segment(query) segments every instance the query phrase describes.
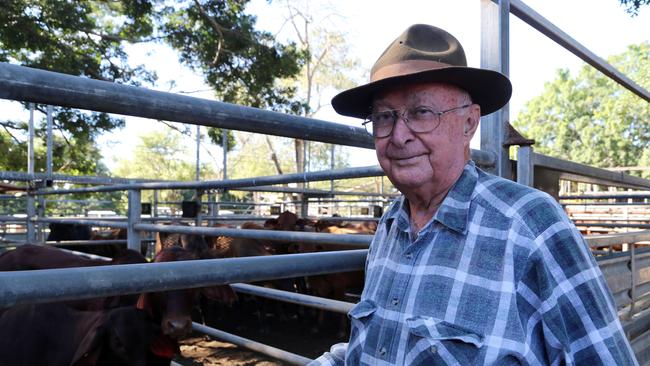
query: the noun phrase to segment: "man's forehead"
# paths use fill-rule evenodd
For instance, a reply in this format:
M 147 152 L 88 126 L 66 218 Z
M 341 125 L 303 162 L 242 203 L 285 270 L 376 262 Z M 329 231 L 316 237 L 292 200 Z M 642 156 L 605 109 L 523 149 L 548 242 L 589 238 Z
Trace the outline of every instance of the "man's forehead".
M 401 85 L 380 92 L 373 99 L 373 107 L 390 105 L 396 102 L 401 103 L 444 103 L 448 101 L 454 102 L 457 99 L 463 98 L 468 95 L 466 91 L 450 84 L 438 83 L 423 83 L 419 84 Z

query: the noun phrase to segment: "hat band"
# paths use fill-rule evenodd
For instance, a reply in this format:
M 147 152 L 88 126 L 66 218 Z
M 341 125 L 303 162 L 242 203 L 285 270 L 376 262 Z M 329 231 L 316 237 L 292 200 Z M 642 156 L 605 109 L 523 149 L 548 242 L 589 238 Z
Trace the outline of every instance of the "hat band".
M 384 66 L 372 73 L 370 78 L 370 82 L 376 81 L 392 77 L 405 75 L 435 69 L 440 69 L 452 66 L 451 64 L 428 60 L 407 60 L 401 62 Z

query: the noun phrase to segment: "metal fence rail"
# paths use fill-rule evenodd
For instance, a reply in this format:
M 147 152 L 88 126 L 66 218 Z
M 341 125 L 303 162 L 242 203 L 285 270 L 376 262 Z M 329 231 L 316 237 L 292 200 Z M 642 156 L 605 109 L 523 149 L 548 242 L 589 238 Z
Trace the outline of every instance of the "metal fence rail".
M 166 291 L 187 288 L 194 288 L 238 282 L 248 282 L 359 270 L 363 270 L 367 250 L 353 250 L 349 251 L 296 254 L 256 257 L 196 260 L 189 261 L 78 268 L 37 270 L 0 273 L 0 308 L 23 304 L 51 302 L 157 291 Z

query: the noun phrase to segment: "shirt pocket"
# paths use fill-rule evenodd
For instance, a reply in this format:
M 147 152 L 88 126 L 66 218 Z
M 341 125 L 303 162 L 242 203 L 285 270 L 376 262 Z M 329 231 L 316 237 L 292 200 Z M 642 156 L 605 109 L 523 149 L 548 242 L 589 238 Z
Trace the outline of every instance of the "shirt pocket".
M 376 304 L 370 300 L 363 300 L 357 304 L 348 312 L 348 316 L 352 322 L 352 326 L 357 328 L 358 331 L 365 331 L 369 320 L 375 312 L 377 308 Z
M 412 365 L 476 365 L 476 359 L 483 345 L 484 337 L 471 330 L 431 317 L 417 316 L 406 320 L 406 324 L 409 330 L 409 334 L 405 364 Z

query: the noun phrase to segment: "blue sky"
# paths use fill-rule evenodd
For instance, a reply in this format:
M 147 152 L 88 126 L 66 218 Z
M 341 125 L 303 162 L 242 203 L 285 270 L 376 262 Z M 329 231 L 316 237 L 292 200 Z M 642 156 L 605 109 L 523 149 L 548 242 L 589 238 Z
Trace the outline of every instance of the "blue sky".
M 466 52 L 469 66 L 480 66 L 480 0 L 402 0 L 398 2 L 361 0 L 351 1 L 337 0 L 329 3 L 338 15 L 337 27 L 345 32 L 354 56 L 360 59 L 365 70 L 369 69 L 379 55 L 391 41 L 410 25 L 416 23 L 427 23 L 446 29 L 460 40 Z M 643 8 L 637 17 L 630 17 L 619 4 L 618 0 L 528 0 L 524 2 L 602 58 L 624 51 L 627 45 L 650 40 L 650 7 Z M 526 101 L 541 93 L 544 83 L 553 79 L 557 69 L 566 68 L 576 70 L 583 65 L 582 61 L 518 19 L 511 15 L 510 68 L 514 91 L 510 106 L 511 118 L 515 117 Z M 173 51 L 160 45 L 140 46 L 127 48 L 133 64 L 142 63 L 157 71 L 160 78 L 155 89 L 168 91 L 170 79 L 177 81 L 173 92 L 204 90 L 209 89 L 202 83 L 202 78 L 177 62 L 177 57 Z M 128 156 L 138 141 L 139 135 L 162 126 L 156 122 L 138 118 L 127 118 L 127 127 L 100 139 L 107 165 L 112 166 L 115 159 Z M 279 1 L 253 0 L 248 8 L 249 12 L 258 16 L 258 27 L 276 34 L 281 28 L 285 12 Z M 373 151 L 355 148 L 351 153 L 353 166 L 376 164 Z M 317 118 L 343 123 L 360 123 L 355 120 L 338 116 L 329 107 L 323 109 Z M 0 110 L 12 119 L 24 114 L 15 102 L 0 102 Z M 213 147 L 211 151 L 217 165 L 221 162 L 220 149 Z M 204 91 L 192 95 L 213 100 L 212 92 Z M 353 75 L 358 80 L 364 80 L 364 75 Z M 188 138 L 186 143 L 194 145 L 193 140 Z M 316 12 L 316 22 L 322 12 Z M 283 32 L 278 38 L 288 38 Z

